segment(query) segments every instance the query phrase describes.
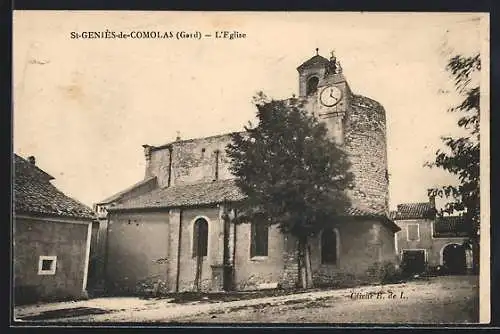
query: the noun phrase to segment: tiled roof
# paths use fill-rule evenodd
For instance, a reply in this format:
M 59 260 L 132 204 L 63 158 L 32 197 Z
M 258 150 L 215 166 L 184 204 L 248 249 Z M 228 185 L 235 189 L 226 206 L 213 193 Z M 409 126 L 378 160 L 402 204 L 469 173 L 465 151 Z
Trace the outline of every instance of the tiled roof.
M 406 203 L 397 205 L 397 211 L 390 214 L 392 214 L 391 218 L 395 220 L 418 219 L 432 218 L 435 213 L 435 208 L 428 202 L 423 202 L 421 203 Z
M 306 61 L 297 68 L 298 70 L 305 68 L 317 66 L 323 66 L 329 63 L 329 60 L 319 55 L 316 55 Z
M 124 195 L 141 186 L 151 182 L 156 182 L 156 176 L 154 176 L 138 182 L 135 184 L 111 196 L 95 204 L 107 204 L 115 201 L 119 199 Z
M 120 202 L 110 207 L 109 211 L 157 208 L 186 207 L 213 204 L 225 202 L 235 202 L 243 200 L 245 196 L 234 182 L 233 180 L 220 180 L 218 181 L 174 186 L 152 190 L 152 191 L 146 194 Z M 372 217 L 383 218 L 393 228 L 399 230 L 399 227 L 386 216 L 384 212 L 367 211 L 354 208 L 350 208 L 346 210 L 346 216 L 357 217 Z
M 95 217 L 93 212 L 90 208 L 74 199 L 67 196 L 49 182 L 54 178 L 37 167 L 17 155 L 14 155 L 14 207 L 16 214 L 33 214 L 52 215 L 68 217 L 91 219 Z
M 238 201 L 244 198 L 244 196 L 233 180 L 219 180 L 219 181 L 173 186 L 165 188 L 156 189 L 146 194 L 130 199 L 118 204 L 110 206 L 109 210 L 152 208 L 158 208 L 194 206 L 219 203 L 227 201 Z

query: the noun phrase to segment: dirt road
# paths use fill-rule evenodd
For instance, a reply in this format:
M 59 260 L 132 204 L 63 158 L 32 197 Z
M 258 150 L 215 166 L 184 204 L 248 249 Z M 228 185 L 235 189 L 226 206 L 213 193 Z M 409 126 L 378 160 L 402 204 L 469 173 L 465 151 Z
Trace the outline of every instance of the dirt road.
M 342 291 L 342 293 L 310 300 L 297 300 L 287 304 L 269 305 L 264 304 L 223 310 L 173 319 L 180 322 L 237 323 L 345 323 L 413 323 L 418 324 L 429 323 L 433 324 L 470 323 L 478 322 L 479 312 L 478 284 L 477 279 L 470 277 L 450 277 L 433 278 L 428 281 L 417 281 L 405 284 L 371 289 L 351 289 Z
M 165 324 L 180 323 L 347 323 L 434 324 L 471 323 L 478 322 L 479 315 L 478 278 L 474 276 L 449 276 L 431 278 L 404 283 L 381 286 L 370 286 L 351 289 L 327 290 L 282 296 L 221 302 L 208 302 L 203 300 L 187 303 L 177 304 L 168 299 L 150 300 L 142 300 L 138 298 L 103 298 L 73 303 L 48 304 L 35 307 L 16 308 L 16 318 L 26 321 L 75 323 L 120 323 L 124 322 Z

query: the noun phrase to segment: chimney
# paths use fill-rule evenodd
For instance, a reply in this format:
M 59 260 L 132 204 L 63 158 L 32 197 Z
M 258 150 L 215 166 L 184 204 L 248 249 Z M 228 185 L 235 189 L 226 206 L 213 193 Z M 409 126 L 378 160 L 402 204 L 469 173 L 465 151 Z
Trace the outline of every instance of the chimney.
M 27 159 L 30 164 L 35 165 L 36 165 L 36 160 L 34 156 L 29 156 Z
M 147 178 L 151 177 L 151 156 L 152 146 L 147 145 L 143 145 L 144 152 L 146 163 L 145 178 Z
M 431 193 L 427 196 L 429 197 L 429 202 L 431 206 L 431 207 L 435 209 L 436 207 L 435 199 L 436 195 Z

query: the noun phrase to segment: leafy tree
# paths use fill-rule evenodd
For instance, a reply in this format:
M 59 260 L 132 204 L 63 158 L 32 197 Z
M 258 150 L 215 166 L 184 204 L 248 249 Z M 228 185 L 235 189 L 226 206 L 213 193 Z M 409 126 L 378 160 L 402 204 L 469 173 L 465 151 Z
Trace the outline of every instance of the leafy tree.
M 352 178 L 352 174 L 348 172 L 349 164 L 346 153 L 328 137 L 326 127 L 315 118 L 307 113 L 297 99 L 291 99 L 289 104 L 267 98 L 262 92 L 253 99 L 257 109 L 258 126 L 253 127 L 251 123 L 245 128 L 246 133 L 234 133 L 226 151 L 232 163 L 230 169 L 237 177 L 237 184 L 246 196 L 239 221 L 252 222 L 260 224 L 276 224 L 283 233 L 289 233 L 296 237 L 299 256 L 299 272 L 302 287 L 307 288 L 313 286 L 308 244 L 310 237 L 314 236 L 343 213 L 346 207 L 351 205 L 344 191 Z
M 479 263 L 479 239 L 478 235 L 480 218 L 480 139 L 479 128 L 480 112 L 480 89 L 479 84 L 473 84 L 473 78 L 481 69 L 481 63 L 479 54 L 470 57 L 466 57 L 458 55 L 451 58 L 448 63 L 446 68 L 451 74 L 457 91 L 463 99 L 460 104 L 452 107 L 447 111 L 461 114 L 457 124 L 464 132 L 463 137 L 441 137 L 447 150 L 438 150 L 434 162 L 427 163 L 426 166 L 442 168 L 448 172 L 458 176 L 459 185 L 447 185 L 429 190 L 429 194 L 449 199 L 442 212 L 448 213 L 463 212 L 469 237 L 468 244 L 473 249 L 473 269 L 477 272 Z

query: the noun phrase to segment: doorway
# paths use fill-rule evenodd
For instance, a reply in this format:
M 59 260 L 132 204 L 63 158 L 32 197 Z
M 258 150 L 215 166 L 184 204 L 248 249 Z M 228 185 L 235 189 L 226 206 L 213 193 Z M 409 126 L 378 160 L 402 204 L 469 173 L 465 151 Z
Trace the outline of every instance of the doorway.
M 202 287 L 202 282 L 203 260 L 207 256 L 208 250 L 208 222 L 204 218 L 200 218 L 195 221 L 193 228 L 193 257 L 196 261 L 195 274 L 194 287 L 195 291 L 201 291 Z
M 425 250 L 403 250 L 402 259 L 402 268 L 405 274 L 417 274 L 421 273 L 425 271 Z
M 466 254 L 464 246 L 459 244 L 448 244 L 443 248 L 442 253 L 442 260 L 443 266 L 445 270 L 448 274 L 455 275 L 460 275 L 466 273 Z

